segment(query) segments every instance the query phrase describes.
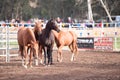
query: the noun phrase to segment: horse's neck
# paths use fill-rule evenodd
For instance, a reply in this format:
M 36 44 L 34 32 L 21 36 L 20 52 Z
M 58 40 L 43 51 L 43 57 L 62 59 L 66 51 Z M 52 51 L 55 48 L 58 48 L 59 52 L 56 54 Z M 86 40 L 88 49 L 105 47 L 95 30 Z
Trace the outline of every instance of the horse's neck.
M 49 30 L 45 28 L 45 30 L 44 28 L 42 33 L 44 33 L 42 35 L 46 37 L 49 37 L 51 33 L 51 30 Z
M 55 38 L 59 39 L 58 38 L 59 33 L 57 31 L 53 30 L 52 31 L 55 37 Z

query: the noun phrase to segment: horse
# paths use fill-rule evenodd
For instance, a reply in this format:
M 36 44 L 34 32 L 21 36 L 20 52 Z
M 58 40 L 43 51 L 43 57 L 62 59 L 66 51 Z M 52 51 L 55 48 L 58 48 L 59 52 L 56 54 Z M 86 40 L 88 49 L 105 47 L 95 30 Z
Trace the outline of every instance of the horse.
M 38 36 L 40 36 L 38 38 L 39 42 L 39 46 L 41 46 L 42 49 L 41 50 L 40 48 L 40 53 L 41 55 L 42 51 L 43 48 L 44 54 L 44 65 L 52 65 L 53 64 L 52 55 L 54 44 L 55 40 L 54 33 L 53 35 L 52 30 L 59 31 L 59 28 L 55 25 L 57 24 L 54 19 L 50 19 L 47 23 L 44 29 L 43 28 L 41 33 L 40 31 L 38 32 L 36 31 Z M 48 60 L 48 61 L 45 60 L 49 59 Z
M 32 57 L 34 56 L 37 61 L 38 57 L 38 42 L 36 40 L 33 30 L 29 28 L 22 27 L 20 28 L 19 29 L 17 33 L 17 38 L 19 47 L 19 51 L 21 55 L 22 59 L 22 65 L 26 68 L 27 68 L 29 64 L 30 67 L 32 67 Z M 27 55 L 29 55 L 28 51 L 29 52 L 28 50 L 30 50 L 30 56 Z M 29 58 L 29 63 L 27 62 L 28 56 Z M 25 58 L 25 62 L 24 64 L 24 60 Z M 38 64 L 37 62 L 36 66 Z
M 36 39 L 39 43 L 39 35 L 43 34 L 42 33 L 43 27 L 42 29 L 43 23 L 43 21 L 41 20 L 35 20 L 35 25 L 33 29 L 35 36 Z M 39 47 L 38 58 L 40 58 L 41 65 L 43 63 L 42 58 L 42 45 L 39 44 Z
M 72 62 L 74 60 L 75 56 L 76 55 L 78 50 L 77 43 L 77 34 L 76 36 L 75 32 L 71 31 L 61 31 L 61 30 L 58 32 L 54 30 L 52 30 L 53 33 L 55 37 L 55 41 L 58 49 L 57 54 L 58 54 L 57 57 L 57 61 L 62 62 L 63 58 L 62 57 L 62 50 L 63 46 L 69 46 L 69 50 L 70 49 L 72 53 L 71 60 Z

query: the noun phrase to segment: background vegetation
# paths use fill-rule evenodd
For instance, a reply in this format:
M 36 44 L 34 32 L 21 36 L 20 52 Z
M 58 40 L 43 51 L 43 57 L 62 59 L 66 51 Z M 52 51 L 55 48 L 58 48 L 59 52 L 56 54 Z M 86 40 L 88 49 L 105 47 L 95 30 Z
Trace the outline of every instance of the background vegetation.
M 10 19 L 19 17 L 22 20 L 28 20 L 32 18 L 44 18 L 46 19 L 59 17 L 65 19 L 63 18 L 70 17 L 78 19 L 87 19 L 87 0 L 0 0 L 0 20 L 12 20 Z M 107 15 L 99 0 L 92 0 L 92 8 L 93 12 L 94 20 L 99 19 L 103 17 L 107 16 Z M 120 0 L 103 0 L 109 11 L 111 15 L 120 15 L 120 10 L 119 6 L 120 4 Z

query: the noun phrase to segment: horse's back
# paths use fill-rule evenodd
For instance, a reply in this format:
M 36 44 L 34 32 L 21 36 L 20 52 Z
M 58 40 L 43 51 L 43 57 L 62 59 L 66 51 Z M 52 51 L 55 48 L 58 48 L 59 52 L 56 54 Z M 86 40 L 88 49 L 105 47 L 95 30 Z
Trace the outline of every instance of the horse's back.
M 74 39 L 72 34 L 68 31 L 64 32 L 66 31 L 60 31 L 58 37 L 59 43 L 62 44 L 66 45 L 66 46 L 70 44 L 71 44 Z
M 35 38 L 33 30 L 29 28 L 25 28 L 25 26 L 23 29 L 23 27 L 19 29 L 18 32 L 18 44 L 23 45 L 27 44 L 28 43 L 32 40 L 35 41 Z
M 23 32 L 25 28 L 24 27 L 22 27 L 20 28 L 19 29 L 17 34 L 18 44 L 21 45 L 23 44 L 23 35 L 24 33 Z

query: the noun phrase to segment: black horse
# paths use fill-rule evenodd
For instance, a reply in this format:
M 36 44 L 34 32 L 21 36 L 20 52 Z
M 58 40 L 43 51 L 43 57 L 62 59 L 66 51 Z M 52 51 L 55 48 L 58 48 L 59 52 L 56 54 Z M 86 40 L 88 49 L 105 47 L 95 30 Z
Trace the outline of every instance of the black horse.
M 52 54 L 55 40 L 54 34 L 53 34 L 52 30 L 54 30 L 58 32 L 60 31 L 58 27 L 57 28 L 57 24 L 54 19 L 52 19 L 48 21 L 46 25 L 46 26 L 39 35 L 39 39 L 38 37 L 39 41 L 39 45 L 43 47 L 42 48 L 44 51 L 44 62 L 45 66 L 46 64 L 51 65 L 53 63 L 52 58 Z M 46 60 L 48 59 L 48 64 Z

